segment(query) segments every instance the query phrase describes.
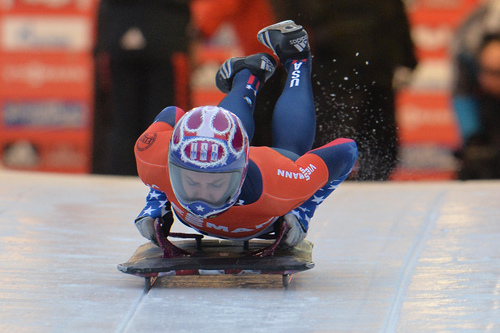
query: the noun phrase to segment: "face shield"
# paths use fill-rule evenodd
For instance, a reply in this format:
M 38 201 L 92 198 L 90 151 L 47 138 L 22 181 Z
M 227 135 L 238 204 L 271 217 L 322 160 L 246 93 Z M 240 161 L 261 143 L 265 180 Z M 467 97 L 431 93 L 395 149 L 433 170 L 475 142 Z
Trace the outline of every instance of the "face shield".
M 230 201 L 234 201 L 239 193 L 242 174 L 241 170 L 221 172 L 203 172 L 195 171 L 180 167 L 173 163 L 169 163 L 169 167 L 170 179 L 173 190 L 178 201 L 184 206 L 188 206 L 199 201 L 203 202 L 216 209 L 226 206 Z

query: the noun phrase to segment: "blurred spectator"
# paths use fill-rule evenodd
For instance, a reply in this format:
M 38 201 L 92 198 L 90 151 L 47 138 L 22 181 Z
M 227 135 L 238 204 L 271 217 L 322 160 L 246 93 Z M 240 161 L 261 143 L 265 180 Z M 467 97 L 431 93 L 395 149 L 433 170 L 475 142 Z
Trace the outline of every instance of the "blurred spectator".
M 309 33 L 314 57 L 313 75 L 312 79 L 316 105 L 317 119 L 316 147 L 323 145 L 337 137 L 348 137 L 356 140 L 359 150 L 357 180 L 384 180 L 388 179 L 397 162 L 398 147 L 395 117 L 395 74 L 398 69 L 406 68 L 402 73 L 409 73 L 416 67 L 417 63 L 405 8 L 401 0 L 379 0 L 375 1 L 357 0 L 308 0 L 307 2 L 294 0 L 271 0 L 278 20 L 291 19 L 305 27 Z
M 454 62 L 455 75 L 453 90 L 453 105 L 456 113 L 463 142 L 462 149 L 457 153 L 461 164 L 459 179 L 500 179 L 500 0 L 488 1 L 481 6 L 467 18 L 457 31 L 452 50 Z
M 190 21 L 189 0 L 101 0 L 99 6 L 96 51 L 96 104 L 94 138 L 94 165 L 93 172 L 123 175 L 137 175 L 134 151 L 135 140 L 150 124 L 163 108 L 174 105 L 189 109 L 188 75 L 187 54 L 189 46 L 188 26 Z
M 258 31 L 274 22 L 274 16 L 268 0 L 191 0 L 191 5 L 194 27 L 201 37 L 205 39 L 213 37 L 222 24 L 230 24 L 235 32 L 244 55 L 249 55 L 261 52 L 268 52 L 267 48 L 258 42 L 256 35 Z
M 192 0 L 191 5 L 193 20 L 193 25 L 202 40 L 211 39 L 222 25 L 227 24 L 233 28 L 244 56 L 262 52 L 269 53 L 268 49 L 257 40 L 256 32 L 276 22 L 270 2 L 266 0 Z M 252 142 L 252 146 L 272 146 L 272 113 L 276 101 L 282 91 L 282 84 L 286 77 L 284 69 L 280 66 L 259 93 L 254 115 L 255 123 L 255 134 Z

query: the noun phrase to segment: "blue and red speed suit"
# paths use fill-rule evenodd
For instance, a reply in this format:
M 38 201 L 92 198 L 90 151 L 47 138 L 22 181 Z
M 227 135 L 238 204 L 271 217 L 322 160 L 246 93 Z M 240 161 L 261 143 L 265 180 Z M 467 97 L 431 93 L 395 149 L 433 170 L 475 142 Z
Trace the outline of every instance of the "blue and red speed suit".
M 314 141 L 315 116 L 310 78 L 311 58 L 302 60 L 289 60 L 285 64 L 288 74 L 288 78 L 273 115 L 273 129 L 274 147 L 250 147 L 248 171 L 237 203 L 224 213 L 216 217 L 205 219 L 187 212 L 179 203 L 175 197 L 169 180 L 168 155 L 169 144 L 175 123 L 182 117 L 184 111 L 176 107 L 167 107 L 157 116 L 156 120 L 137 141 L 135 151 L 139 176 L 143 182 L 151 188 L 146 206 L 139 216 L 147 215 L 155 218 L 160 217 L 162 207 L 169 201 L 178 218 L 185 224 L 202 233 L 221 238 L 244 240 L 256 237 L 265 232 L 279 217 L 291 212 L 298 217 L 304 230 L 308 230 L 310 220 L 319 204 L 343 181 L 348 177 L 356 161 L 358 152 L 355 142 L 349 139 L 338 139 L 315 150 L 310 150 Z M 260 81 L 245 68 L 235 75 L 231 90 L 219 105 L 236 114 L 243 122 L 250 138 L 253 136 L 254 127 L 252 114 Z

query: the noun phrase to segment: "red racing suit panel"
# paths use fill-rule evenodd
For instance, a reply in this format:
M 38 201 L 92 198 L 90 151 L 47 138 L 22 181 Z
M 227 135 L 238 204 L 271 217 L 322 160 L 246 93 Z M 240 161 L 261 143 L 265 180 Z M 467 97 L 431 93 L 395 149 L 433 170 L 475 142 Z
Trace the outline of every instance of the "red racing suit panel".
M 319 156 L 307 153 L 295 161 L 295 162 L 269 147 L 250 147 L 250 159 L 257 164 L 261 172 L 263 179 L 263 196 L 268 197 L 262 204 L 262 209 L 269 209 L 281 216 L 287 213 L 292 209 L 299 205 L 310 197 L 320 188 L 325 184 L 328 178 L 328 171 L 324 162 Z M 267 203 L 272 207 L 266 207 Z
M 162 122 L 158 122 L 151 125 L 141 136 L 137 141 L 134 149 L 136 158 L 138 173 L 143 183 L 152 188 L 158 190 L 170 185 L 167 168 L 168 166 L 168 145 L 173 129 L 169 124 Z

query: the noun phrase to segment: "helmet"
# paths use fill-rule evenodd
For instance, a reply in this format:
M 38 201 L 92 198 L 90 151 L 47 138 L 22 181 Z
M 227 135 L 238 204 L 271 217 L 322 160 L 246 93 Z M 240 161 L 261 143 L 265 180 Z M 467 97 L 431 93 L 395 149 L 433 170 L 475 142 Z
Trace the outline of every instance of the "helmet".
M 230 208 L 236 201 L 239 195 L 246 175 L 248 163 L 249 141 L 245 128 L 238 117 L 232 113 L 220 107 L 212 106 L 204 106 L 195 108 L 185 114 L 175 125 L 170 143 L 168 164 L 170 180 L 175 196 L 183 208 L 200 217 L 215 217 Z

